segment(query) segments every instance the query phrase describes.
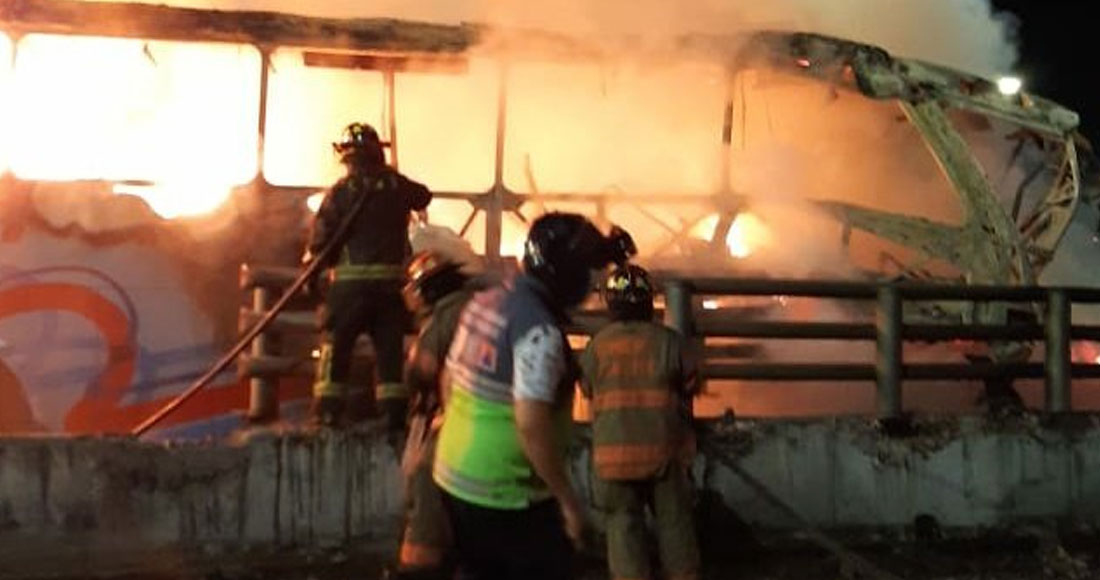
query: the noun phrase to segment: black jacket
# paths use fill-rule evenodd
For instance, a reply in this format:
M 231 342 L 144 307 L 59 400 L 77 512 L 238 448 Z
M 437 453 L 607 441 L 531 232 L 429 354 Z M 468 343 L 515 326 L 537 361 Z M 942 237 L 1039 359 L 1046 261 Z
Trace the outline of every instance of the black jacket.
M 424 185 L 408 178 L 389 167 L 381 167 L 347 175 L 333 185 L 327 193 L 314 219 L 308 246 L 311 255 L 317 255 L 329 242 L 360 196 L 370 196 L 339 250 L 333 253 L 324 265 L 328 267 L 346 265 L 403 265 L 410 253 L 408 234 L 410 212 L 423 210 L 431 202 L 432 194 Z

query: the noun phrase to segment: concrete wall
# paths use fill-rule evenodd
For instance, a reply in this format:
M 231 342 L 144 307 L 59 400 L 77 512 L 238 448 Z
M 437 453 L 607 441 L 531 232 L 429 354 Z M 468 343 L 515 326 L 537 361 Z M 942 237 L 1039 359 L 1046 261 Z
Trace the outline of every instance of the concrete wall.
M 253 548 L 333 546 L 393 536 L 400 507 L 400 484 L 393 451 L 378 438 L 363 434 L 326 433 L 318 436 L 258 436 L 243 444 L 166 446 L 123 439 L 5 439 L 0 442 L 0 576 L 28 570 L 43 571 L 54 565 L 71 573 L 74 567 L 100 571 L 167 566 L 195 555 Z
M 1079 417 L 1059 427 L 1042 427 L 1036 415 L 995 423 L 976 418 L 926 419 L 916 425 L 913 437 L 892 439 L 881 436 L 870 422 L 852 419 L 765 425 L 734 431 L 732 453 L 739 456 L 739 465 L 812 523 L 825 528 L 893 528 L 910 525 L 919 514 L 933 515 L 944 528 L 980 529 L 1003 526 L 1040 519 L 1093 526 L 1100 525 L 1100 426 L 1095 417 Z M 719 491 L 729 506 L 750 524 L 789 529 L 796 524 L 767 504 L 735 472 L 703 456 L 696 470 L 708 488 Z
M 0 439 L 0 577 L 26 571 L 83 567 L 94 570 L 172 566 L 192 555 L 302 547 L 348 546 L 395 537 L 400 506 L 400 478 L 392 449 L 378 437 L 360 433 L 258 435 L 231 445 L 192 444 L 171 446 L 120 439 Z M 977 419 L 929 421 L 918 424 L 916 436 L 902 440 L 885 439 L 863 420 L 715 425 L 715 442 L 752 475 L 813 523 L 825 528 L 893 528 L 909 525 L 918 514 L 932 515 L 945 527 L 983 528 L 1041 519 L 1100 526 L 1100 426 L 1089 416 L 1070 427 L 1049 430 L 1030 417 L 995 425 Z M 741 518 L 759 528 L 790 529 L 796 524 L 762 500 L 741 478 L 711 457 L 701 456 L 695 467 L 696 480 L 717 491 Z M 591 476 L 583 450 L 575 459 L 578 481 L 583 488 Z

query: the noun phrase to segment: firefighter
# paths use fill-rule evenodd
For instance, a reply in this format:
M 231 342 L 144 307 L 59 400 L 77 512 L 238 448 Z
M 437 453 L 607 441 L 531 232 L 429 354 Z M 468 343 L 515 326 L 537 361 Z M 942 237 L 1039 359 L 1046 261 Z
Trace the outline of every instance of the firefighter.
M 409 428 L 402 465 L 406 483 L 406 518 L 396 572 L 389 575 L 391 579 L 440 579 L 448 577 L 444 565 L 452 545 L 450 525 L 445 515 L 439 490 L 432 481 L 431 472 L 439 426 L 442 419 L 442 398 L 439 387 L 444 362 L 462 309 L 480 282 L 463 273 L 462 266 L 437 252 L 425 251 L 417 254 L 409 265 L 407 282 L 404 291 L 406 305 L 421 321 L 419 334 L 408 355 L 405 370 L 405 382 L 411 393 Z
M 612 578 L 652 579 L 646 547 L 645 523 L 647 507 L 653 512 L 661 562 L 667 579 L 696 579 L 700 560 L 692 517 L 692 498 L 688 470 L 694 443 L 691 426 L 691 404 L 696 383 L 685 341 L 677 332 L 653 321 L 653 284 L 644 268 L 630 265 L 614 270 L 604 285 L 603 294 L 613 322 L 596 333 L 581 356 L 582 391 L 592 402 L 593 460 L 596 478 L 593 485 L 596 504 L 606 516 L 608 560 Z
M 360 333 L 368 332 L 375 354 L 375 402 L 386 417 L 390 428 L 398 430 L 403 426 L 408 399 L 402 380 L 403 342 L 408 320 L 401 293 L 406 262 L 410 256 L 408 229 L 411 212 L 424 210 L 433 197 L 425 186 L 409 179 L 386 164 L 384 149 L 388 144 L 381 141 L 376 131 L 365 123 L 352 123 L 344 130 L 341 140 L 333 146 L 347 172 L 326 194 L 313 222 L 305 260 L 324 259 L 330 281 L 322 316 L 322 339 L 315 383 L 312 415 L 314 422 L 329 426 L 337 424 L 345 413 L 353 422 L 365 418 L 370 398 L 366 385 L 351 385 L 349 381 L 353 351 Z M 365 195 L 364 205 L 334 252 L 319 257 L 356 204 Z M 316 291 L 315 279 L 308 286 Z
M 562 327 L 567 310 L 578 305 L 590 291 L 593 269 L 601 269 L 612 261 L 622 262 L 635 250 L 628 234 L 618 229 L 608 238 L 581 215 L 550 212 L 533 222 L 526 242 L 522 273 L 475 295 L 464 309 L 446 362 L 446 402 L 433 471 L 451 521 L 460 577 L 469 579 L 528 580 L 572 578 L 573 547 L 580 542 L 584 519 L 581 504 L 570 482 L 566 461 L 567 441 L 577 369 Z

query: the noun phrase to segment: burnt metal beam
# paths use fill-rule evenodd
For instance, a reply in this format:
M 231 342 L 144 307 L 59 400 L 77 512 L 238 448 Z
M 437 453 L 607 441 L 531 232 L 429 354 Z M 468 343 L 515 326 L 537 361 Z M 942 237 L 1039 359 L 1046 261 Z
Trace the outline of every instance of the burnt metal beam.
M 378 71 L 393 73 L 463 74 L 469 71 L 469 58 L 459 54 L 382 54 L 312 51 L 308 50 L 303 52 L 303 63 L 310 67 Z
M 1052 260 L 1056 249 L 1066 232 L 1081 201 L 1081 179 L 1077 148 L 1073 136 L 1063 138 L 1063 149 L 1062 158 L 1057 176 L 1048 192 L 1038 205 L 1022 222 L 1020 228 L 1022 236 L 1027 242 L 1028 257 L 1037 268 L 1044 267 Z
M 99 36 L 184 41 L 220 42 L 336 49 L 373 50 L 407 52 L 463 52 L 478 43 L 478 28 L 470 26 L 450 26 L 386 19 L 343 19 L 308 17 L 282 13 L 257 11 L 225 11 L 118 2 L 87 2 L 75 0 L 0 0 L 0 27 L 17 32 Z
M 932 99 L 940 101 L 949 106 L 1004 120 L 1044 133 L 1065 136 L 1078 127 L 1080 118 L 1076 113 L 1042 97 L 1026 93 L 1009 96 L 1001 94 L 994 81 L 961 71 L 923 61 L 893 56 L 880 47 L 812 33 L 771 31 L 757 33 L 742 47 L 739 59 L 749 63 L 762 63 L 790 73 L 819 80 L 840 89 L 858 92 L 866 97 L 885 100 L 889 99 L 916 102 Z M 718 37 L 711 37 L 708 49 L 721 51 L 725 41 Z
M 909 119 L 922 135 L 945 175 L 954 187 L 965 210 L 963 233 L 950 241 L 957 243 L 955 264 L 967 272 L 972 282 L 982 283 L 1030 285 L 1036 280 L 1026 258 L 1025 245 L 1015 224 L 999 202 L 980 165 L 963 138 L 953 127 L 943 108 L 934 101 L 911 103 L 902 101 L 902 107 Z M 991 312 L 992 322 L 1003 317 L 1003 313 Z
M 846 227 L 859 229 L 941 260 L 961 266 L 960 243 L 963 232 L 962 228 L 933 221 L 925 218 L 902 215 L 873 209 L 837 201 L 814 201 L 814 205 L 824 210 Z

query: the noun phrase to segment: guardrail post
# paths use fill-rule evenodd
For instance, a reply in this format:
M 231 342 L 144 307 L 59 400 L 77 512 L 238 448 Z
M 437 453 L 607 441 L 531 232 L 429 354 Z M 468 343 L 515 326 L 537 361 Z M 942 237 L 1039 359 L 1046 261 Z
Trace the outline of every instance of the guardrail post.
M 1071 392 L 1071 361 L 1070 344 L 1071 304 L 1065 290 L 1053 289 L 1048 292 L 1048 306 L 1045 337 L 1046 357 L 1045 365 L 1046 373 L 1045 406 L 1047 413 L 1064 413 L 1072 410 Z
M 692 289 L 686 281 L 680 280 L 670 280 L 664 284 L 665 298 L 665 323 L 683 336 L 695 355 L 694 359 L 698 362 L 700 372 L 697 378 L 697 387 L 701 393 L 705 388 L 704 380 L 702 376 L 702 367 L 705 360 L 703 347 L 705 339 L 695 336 L 692 305 L 693 299 Z
M 878 291 L 876 319 L 877 341 L 876 364 L 877 404 L 876 408 L 880 419 L 901 417 L 902 412 L 902 393 L 901 389 L 902 369 L 902 305 L 898 288 L 893 285 L 883 285 Z
M 666 317 L 666 324 L 686 337 L 690 338 L 693 334 L 692 313 L 692 295 L 691 290 L 686 282 L 679 280 L 670 280 L 665 285 Z
M 260 423 L 273 420 L 277 415 L 277 403 L 276 380 L 264 377 L 254 377 L 249 380 L 250 394 L 248 421 L 255 423 Z M 256 286 L 252 291 L 252 310 L 258 315 L 262 317 L 270 306 L 269 290 L 262 286 Z M 268 342 L 265 334 L 261 333 L 253 341 L 251 345 L 251 356 L 255 359 L 268 355 Z

